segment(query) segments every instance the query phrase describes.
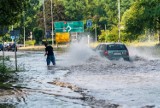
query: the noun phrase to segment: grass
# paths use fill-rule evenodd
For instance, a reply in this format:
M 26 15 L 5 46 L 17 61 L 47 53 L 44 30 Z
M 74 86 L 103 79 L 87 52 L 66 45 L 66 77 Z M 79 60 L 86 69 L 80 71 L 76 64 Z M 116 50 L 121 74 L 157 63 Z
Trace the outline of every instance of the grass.
M 137 47 L 150 47 L 155 46 L 159 43 L 157 42 L 134 42 L 130 43 L 127 43 L 127 45 Z
M 9 83 L 11 79 L 12 81 L 13 77 L 13 73 L 17 72 L 11 68 L 13 66 L 11 66 L 5 62 L 10 61 L 10 58 L 9 57 L 5 57 L 4 60 L 4 65 L 3 62 L 3 57 L 0 57 L 0 77 L 1 75 L 0 80 L 0 89 L 8 89 L 12 87 L 13 86 Z

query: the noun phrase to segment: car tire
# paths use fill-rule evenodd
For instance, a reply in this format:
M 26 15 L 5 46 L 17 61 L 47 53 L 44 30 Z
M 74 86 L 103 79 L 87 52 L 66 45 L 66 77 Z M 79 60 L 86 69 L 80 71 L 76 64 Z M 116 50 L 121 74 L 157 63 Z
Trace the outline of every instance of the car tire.
M 124 58 L 125 61 L 130 61 L 130 59 L 128 58 Z

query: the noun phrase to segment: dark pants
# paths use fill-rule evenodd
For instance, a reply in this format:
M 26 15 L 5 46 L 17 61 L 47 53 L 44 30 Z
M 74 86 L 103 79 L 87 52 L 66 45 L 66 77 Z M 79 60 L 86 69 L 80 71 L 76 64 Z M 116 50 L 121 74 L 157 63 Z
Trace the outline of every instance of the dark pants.
M 51 65 L 50 64 L 51 61 L 54 66 L 55 64 L 55 56 L 53 55 L 47 55 L 47 60 L 46 58 L 47 64 L 47 65 Z

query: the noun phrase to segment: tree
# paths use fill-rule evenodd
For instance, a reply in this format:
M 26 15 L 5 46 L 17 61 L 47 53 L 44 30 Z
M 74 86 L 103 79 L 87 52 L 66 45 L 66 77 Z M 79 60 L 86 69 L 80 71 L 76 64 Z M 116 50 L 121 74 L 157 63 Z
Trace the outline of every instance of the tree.
M 137 1 L 131 6 L 129 10 L 127 10 L 123 16 L 123 22 L 125 26 L 125 30 L 127 33 L 135 35 L 136 36 L 132 39 L 135 39 L 139 37 L 137 36 L 145 32 L 145 30 L 149 30 L 156 31 L 160 29 L 160 2 L 157 1 L 159 0 L 140 0 L 138 1 Z
M 3 26 L 7 26 L 11 25 L 15 23 L 19 20 L 19 14 L 22 13 L 23 7 L 27 2 L 29 0 L 0 0 L 0 25 Z
M 65 20 L 66 16 L 65 18 L 64 7 L 61 1 L 59 1 L 53 0 L 52 4 L 53 16 L 53 21 L 60 21 Z M 52 26 L 51 23 L 52 25 L 51 21 L 52 23 L 51 12 L 51 1 L 49 0 L 45 0 L 45 12 L 46 26 L 47 31 L 50 31 Z M 44 24 L 43 9 L 43 5 L 41 5 L 40 10 L 37 14 L 37 19 L 38 27 L 43 29 L 43 34 L 44 32 Z
M 43 30 L 40 28 L 34 28 L 33 33 L 34 36 L 36 41 L 36 44 L 39 44 L 40 41 L 42 41 L 43 34 Z

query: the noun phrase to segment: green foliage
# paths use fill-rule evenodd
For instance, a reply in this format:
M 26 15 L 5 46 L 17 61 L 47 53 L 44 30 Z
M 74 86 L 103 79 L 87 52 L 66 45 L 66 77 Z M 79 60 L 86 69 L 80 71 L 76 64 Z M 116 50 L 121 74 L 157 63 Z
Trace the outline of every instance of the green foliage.
M 6 26 L 11 25 L 15 23 L 19 20 L 19 15 L 22 11 L 24 6 L 27 2 L 29 0 L 13 0 L 15 1 L 9 0 L 0 0 L 0 23 L 2 26 Z
M 30 45 L 34 46 L 36 42 L 35 40 L 29 40 L 25 42 L 27 46 L 32 46 Z
M 65 10 L 66 20 L 70 20 L 74 21 L 75 19 L 75 21 L 84 19 L 83 18 L 83 14 L 85 7 L 84 2 L 85 4 L 85 2 L 81 0 L 82 1 L 76 0 L 76 3 L 75 0 L 64 0 L 64 4 Z
M 12 70 L 11 67 L 6 64 L 3 65 L 3 63 L 2 62 L 0 63 L 0 75 L 1 77 L 0 77 L 0 82 L 4 82 L 8 80 L 12 76 L 11 74 L 14 73 L 15 71 L 13 71 L 13 69 Z M 2 61 L 2 60 L 1 60 Z M 6 61 L 6 60 L 5 61 Z
M 3 66 L 2 62 L 1 64 L 0 62 L 0 71 L 1 69 L 0 74 L 3 75 L 8 75 L 9 74 L 11 69 L 5 65 Z
M 106 42 L 107 33 L 108 31 L 101 30 L 101 35 L 98 36 L 98 40 L 101 42 Z
M 43 30 L 40 28 L 34 28 L 33 33 L 34 39 L 35 37 L 36 44 L 38 44 L 41 40 L 42 42 Z
M 125 30 L 127 33 L 131 33 L 135 35 L 136 34 L 141 34 L 143 30 L 143 21 L 139 19 L 142 14 L 143 14 L 143 10 L 145 9 L 141 8 L 138 8 L 137 3 L 135 3 L 135 4 L 131 6 L 131 8 L 125 12 L 122 19 L 122 24 L 123 22 L 125 26 Z
M 45 0 L 45 4 L 44 6 L 46 7 L 43 7 L 43 5 L 40 6 L 40 10 L 41 11 L 37 12 L 37 18 L 36 22 L 37 22 L 39 28 L 43 28 L 43 30 L 45 29 L 44 26 L 44 15 L 43 10 L 45 10 L 46 27 L 47 30 L 51 30 L 52 26 L 52 22 L 51 11 L 51 1 L 49 0 Z M 65 16 L 64 5 L 62 5 L 61 1 L 59 1 L 51 0 L 53 1 L 52 3 L 53 19 L 55 21 L 61 21 L 65 20 L 66 17 Z
M 138 36 L 142 35 L 140 34 L 144 34 L 146 29 L 157 31 L 160 27 L 160 2 L 157 1 L 159 0 L 148 0 L 144 1 L 146 0 L 140 0 L 142 1 L 137 1 L 131 6 L 129 10 L 127 10 L 123 16 L 122 21 L 123 25 L 124 23 L 125 28 L 125 32 L 128 33 L 129 38 L 133 40 L 138 38 Z
M 52 6 L 53 14 L 53 21 L 83 21 L 86 25 L 86 20 L 91 19 L 93 24 L 91 28 L 87 28 L 84 24 L 85 30 L 89 30 L 93 35 L 95 31 L 95 23 L 97 27 L 97 32 L 99 36 L 100 41 L 116 41 L 117 39 L 118 33 L 115 26 L 119 25 L 118 24 L 118 0 L 53 0 Z M 37 44 L 43 39 L 45 38 L 44 31 L 43 7 L 42 1 L 34 0 L 14 0 L 14 2 L 10 0 L 0 0 L 0 13 L 1 15 L 0 19 L 0 23 L 4 26 L 9 26 L 14 24 L 14 29 L 21 29 L 20 41 L 23 42 L 24 35 L 23 32 L 23 27 L 25 26 L 26 33 L 25 35 L 26 40 L 30 36 L 29 33 L 32 32 Z M 121 24 L 124 28 L 121 33 L 121 41 L 132 41 L 140 38 L 138 37 L 145 33 L 145 30 L 152 30 L 156 32 L 160 29 L 160 4 L 159 0 L 120 0 L 120 4 L 121 10 L 120 9 L 121 17 Z M 51 22 L 52 21 L 51 14 L 51 0 L 44 0 L 45 4 L 46 31 L 51 30 L 52 25 Z M 108 32 L 107 36 L 105 37 L 106 34 L 102 31 L 106 28 Z M 7 35 L 4 39 L 10 40 Z M 7 27 L 10 29 L 12 27 Z
M 4 90 L 9 89 L 11 89 L 12 85 L 12 84 L 9 83 L 10 80 L 14 78 L 12 77 L 15 75 L 13 75 L 15 72 L 15 70 L 13 70 L 12 66 L 7 64 L 7 63 L 4 63 L 3 65 L 2 60 L 2 56 L 0 59 L 0 77 L 1 75 L 0 80 L 0 88 L 2 89 L 6 89 Z M 10 57 L 5 57 L 4 60 L 6 62 L 11 59 L 8 58 Z
M 117 42 L 118 40 L 118 29 L 115 25 L 111 30 L 104 31 L 103 29 L 101 32 L 102 33 L 99 37 L 99 40 L 103 42 Z

